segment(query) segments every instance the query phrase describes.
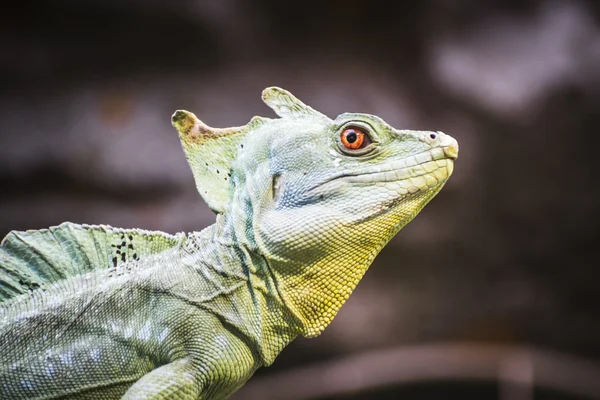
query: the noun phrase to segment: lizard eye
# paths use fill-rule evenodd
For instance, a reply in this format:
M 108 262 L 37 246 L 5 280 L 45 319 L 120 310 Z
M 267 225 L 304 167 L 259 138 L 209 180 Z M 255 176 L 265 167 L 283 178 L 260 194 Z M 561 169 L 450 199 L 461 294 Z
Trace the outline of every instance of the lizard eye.
M 342 143 L 344 147 L 350 150 L 356 150 L 364 148 L 370 144 L 371 144 L 371 139 L 367 133 L 363 129 L 356 127 L 348 127 L 342 131 L 340 138 Z

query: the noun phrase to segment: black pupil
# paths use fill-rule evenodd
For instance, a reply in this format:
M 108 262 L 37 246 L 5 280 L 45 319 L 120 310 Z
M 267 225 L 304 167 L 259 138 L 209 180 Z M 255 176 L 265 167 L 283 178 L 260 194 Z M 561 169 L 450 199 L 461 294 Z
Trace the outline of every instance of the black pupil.
M 357 135 L 354 131 L 350 131 L 346 136 L 346 138 L 347 142 L 351 144 L 357 141 Z

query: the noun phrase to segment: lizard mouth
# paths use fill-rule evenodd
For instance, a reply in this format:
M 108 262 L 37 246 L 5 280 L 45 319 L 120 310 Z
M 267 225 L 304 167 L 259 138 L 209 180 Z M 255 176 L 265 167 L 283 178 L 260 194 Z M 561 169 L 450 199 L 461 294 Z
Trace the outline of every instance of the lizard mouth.
M 411 193 L 434 188 L 444 183 L 449 178 L 453 171 L 454 163 L 458 153 L 458 145 L 453 143 L 447 146 L 438 147 L 382 165 L 354 170 L 346 170 L 332 176 L 315 186 L 312 190 L 334 181 L 361 185 L 382 184 L 391 185 L 402 194 Z

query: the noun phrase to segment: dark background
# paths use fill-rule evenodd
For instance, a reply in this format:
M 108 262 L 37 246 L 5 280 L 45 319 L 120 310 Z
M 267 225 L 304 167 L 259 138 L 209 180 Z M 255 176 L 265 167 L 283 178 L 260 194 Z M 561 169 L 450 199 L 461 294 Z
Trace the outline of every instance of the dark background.
M 287 348 L 271 368 L 261 370 L 249 385 L 269 385 L 269 376 L 286 383 L 283 373 L 305 366 L 319 368 L 358 354 L 381 354 L 396 349 L 420 349 L 432 345 L 476 344 L 486 346 L 519 346 L 527 351 L 508 370 L 509 379 L 472 380 L 451 369 L 440 379 L 425 375 L 413 379 L 399 376 L 381 389 L 354 389 L 354 393 L 305 397 L 346 399 L 397 398 L 587 399 L 599 393 L 594 377 L 600 365 L 600 332 L 598 276 L 599 160 L 597 147 L 600 122 L 600 2 L 576 0 L 505 1 L 493 0 L 364 1 L 174 0 L 15 1 L 0 11 L 0 238 L 10 230 L 36 229 L 66 221 L 163 230 L 169 232 L 200 230 L 215 220 L 197 193 L 169 115 L 178 107 L 191 110 L 212 127 L 243 125 L 254 115 L 274 115 L 259 99 L 265 86 L 278 85 L 290 90 L 308 104 L 333 117 L 347 110 L 377 114 L 397 128 L 443 130 L 459 140 L 460 154 L 453 177 L 434 201 L 385 248 L 331 326 L 316 340 L 299 339 Z M 538 367 L 530 350 L 584 360 L 592 378 L 573 384 L 574 390 L 556 390 L 537 383 Z M 441 355 L 431 365 L 451 365 Z M 238 395 L 237 399 L 254 398 L 249 390 Z M 342 374 L 338 380 L 362 380 Z M 277 398 L 276 386 L 269 393 Z

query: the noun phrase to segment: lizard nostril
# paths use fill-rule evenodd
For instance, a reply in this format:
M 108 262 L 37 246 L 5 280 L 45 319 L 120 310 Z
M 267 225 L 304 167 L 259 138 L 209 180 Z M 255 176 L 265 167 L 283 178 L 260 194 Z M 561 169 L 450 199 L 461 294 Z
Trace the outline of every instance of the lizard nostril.
M 432 140 L 436 139 L 437 135 L 435 133 L 431 133 L 429 136 Z

